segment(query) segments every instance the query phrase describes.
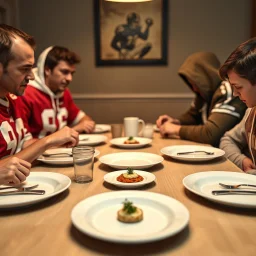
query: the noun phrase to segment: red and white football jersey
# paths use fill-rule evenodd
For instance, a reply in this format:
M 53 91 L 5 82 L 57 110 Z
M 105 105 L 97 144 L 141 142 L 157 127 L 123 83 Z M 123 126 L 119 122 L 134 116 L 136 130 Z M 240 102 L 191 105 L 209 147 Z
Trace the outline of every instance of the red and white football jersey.
M 53 98 L 49 95 L 37 89 L 32 86 L 28 85 L 23 96 L 19 97 L 21 107 L 26 117 L 24 121 L 29 130 L 34 138 L 41 138 L 53 133 L 67 125 L 72 126 L 79 122 L 85 113 L 78 108 L 75 104 L 72 98 L 70 91 L 67 88 L 64 92 L 60 97 Z
M 21 150 L 24 142 L 32 138 L 31 134 L 27 132 L 29 131 L 24 127 L 22 109 L 17 106 L 17 96 L 9 93 L 6 97 L 7 101 L 0 98 L 0 159 L 6 156 L 13 155 Z

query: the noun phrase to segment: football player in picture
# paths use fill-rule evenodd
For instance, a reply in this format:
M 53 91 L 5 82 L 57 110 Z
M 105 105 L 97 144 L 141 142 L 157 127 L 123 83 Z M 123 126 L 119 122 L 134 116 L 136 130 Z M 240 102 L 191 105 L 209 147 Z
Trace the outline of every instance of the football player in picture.
M 116 28 L 114 37 L 111 43 L 111 47 L 118 51 L 119 55 L 119 59 L 140 59 L 148 53 L 152 47 L 152 44 L 149 42 L 138 42 L 138 39 L 147 40 L 149 35 L 149 29 L 153 24 L 153 20 L 150 18 L 145 19 L 146 27 L 143 33 L 140 24 L 140 16 L 134 12 L 127 15 L 127 24 L 120 25 Z

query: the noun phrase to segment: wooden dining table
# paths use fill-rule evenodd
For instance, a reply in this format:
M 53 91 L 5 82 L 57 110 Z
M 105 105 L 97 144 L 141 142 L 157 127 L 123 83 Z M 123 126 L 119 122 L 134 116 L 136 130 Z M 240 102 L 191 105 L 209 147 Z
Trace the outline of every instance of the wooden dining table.
M 229 206 L 212 202 L 189 191 L 182 185 L 183 178 L 191 174 L 200 172 L 213 171 L 241 172 L 241 170 L 223 156 L 214 160 L 201 162 L 184 162 L 175 160 L 167 156 L 163 156 L 160 151 L 163 147 L 175 145 L 193 145 L 193 142 L 175 139 L 162 139 L 159 133 L 154 133 L 151 145 L 136 149 L 123 149 L 110 145 L 111 133 L 104 133 L 108 138 L 107 142 L 94 147 L 100 151 L 100 155 L 95 159 L 93 181 L 86 184 L 79 184 L 74 182 L 74 166 L 57 166 L 36 162 L 31 171 L 36 172 L 56 172 L 68 176 L 72 181 L 70 187 L 63 192 L 42 202 L 24 207 L 20 207 L 9 209 L 0 209 L 0 255 L 7 256 L 71 255 L 77 256 L 84 255 L 182 255 L 232 256 L 239 255 L 248 256 L 256 255 L 256 209 L 249 209 Z M 177 234 L 159 241 L 147 243 L 129 244 L 108 242 L 91 237 L 81 232 L 71 222 L 71 211 L 79 202 L 91 196 L 112 191 L 121 191 L 122 189 L 107 183 L 103 180 L 104 175 L 116 170 L 98 161 L 100 157 L 104 155 L 119 152 L 145 152 L 162 155 L 165 161 L 146 170 L 153 173 L 156 177 L 156 181 L 137 190 L 159 193 L 173 198 L 184 204 L 190 214 L 189 224 Z

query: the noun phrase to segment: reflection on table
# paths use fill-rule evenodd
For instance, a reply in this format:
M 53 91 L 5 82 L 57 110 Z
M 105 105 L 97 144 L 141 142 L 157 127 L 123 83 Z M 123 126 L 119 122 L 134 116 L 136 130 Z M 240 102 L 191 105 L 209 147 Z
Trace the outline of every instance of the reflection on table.
M 1 237 L 0 241 L 1 255 L 88 255 L 254 255 L 256 247 L 255 243 L 256 217 L 256 210 L 231 207 L 213 202 L 199 196 L 185 189 L 182 183 L 183 178 L 194 173 L 209 171 L 241 172 L 236 166 L 223 157 L 203 162 L 182 162 L 161 154 L 161 149 L 168 146 L 179 145 L 194 145 L 195 143 L 179 140 L 162 139 L 159 133 L 154 133 L 153 143 L 143 148 L 123 149 L 110 144 L 111 133 L 104 133 L 108 138 L 105 144 L 94 146 L 101 153 L 95 159 L 93 182 L 86 184 L 78 184 L 73 181 L 74 171 L 72 165 L 48 165 L 39 161 L 33 168 L 32 172 L 50 172 L 63 174 L 73 179 L 69 189 L 51 198 L 28 207 L 8 210 L 0 210 Z M 158 193 L 174 198 L 186 206 L 190 213 L 190 218 L 188 226 L 176 235 L 159 241 L 143 244 L 132 245 L 108 242 L 96 239 L 84 234 L 75 228 L 71 221 L 71 211 L 81 201 L 91 196 L 110 191 L 119 191 L 123 189 L 103 181 L 104 175 L 117 170 L 99 162 L 99 157 L 109 154 L 121 152 L 143 152 L 156 154 L 164 157 L 164 161 L 145 170 L 155 175 L 155 181 L 142 187 L 136 188 L 140 191 L 146 191 Z

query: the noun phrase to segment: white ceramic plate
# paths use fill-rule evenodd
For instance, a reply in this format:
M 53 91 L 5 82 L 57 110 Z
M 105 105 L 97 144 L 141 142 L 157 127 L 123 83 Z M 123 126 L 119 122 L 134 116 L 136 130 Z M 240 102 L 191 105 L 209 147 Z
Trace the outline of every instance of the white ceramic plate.
M 175 159 L 185 161 L 206 161 L 223 156 L 225 153 L 224 151 L 218 148 L 211 147 L 207 146 L 189 145 L 180 145 L 176 146 L 169 146 L 161 149 L 161 153 L 165 155 L 169 156 Z M 208 155 L 202 152 L 187 154 L 182 155 L 178 155 L 178 153 L 185 152 L 192 152 L 195 151 L 204 151 L 211 152 L 215 153 L 212 155 Z
M 117 146 L 121 148 L 140 148 L 145 146 L 151 143 L 152 141 L 152 139 L 140 137 L 132 137 L 140 143 L 138 144 L 124 144 L 124 142 L 130 137 L 121 137 L 119 138 L 115 138 L 110 141 L 111 144 Z
M 0 208 L 11 208 L 24 206 L 34 204 L 47 199 L 56 195 L 64 191 L 70 186 L 71 182 L 70 178 L 62 174 L 49 172 L 31 172 L 29 176 L 28 176 L 24 185 L 25 186 L 33 185 L 38 184 L 38 187 L 35 188 L 36 190 L 41 189 L 46 191 L 44 195 L 16 195 L 0 196 Z
M 104 176 L 104 181 L 106 181 L 106 182 L 116 186 L 118 187 L 127 188 L 135 188 L 143 186 L 152 182 L 155 180 L 155 175 L 151 173 L 145 171 L 135 170 L 133 171 L 135 172 L 139 175 L 143 177 L 143 180 L 139 182 L 133 183 L 125 183 L 117 181 L 117 177 L 121 175 L 122 174 L 127 172 L 127 170 L 118 170 L 120 171 L 116 171 L 108 173 L 105 175 Z
M 37 160 L 52 165 L 68 165 L 73 164 L 72 149 L 73 148 L 57 148 L 55 149 L 50 149 L 45 151 Z M 94 157 L 97 157 L 100 153 L 100 151 L 96 149 L 95 150 Z M 64 155 L 59 156 L 53 154 L 57 154 L 59 153 Z M 70 154 L 70 156 L 66 155 L 65 154 L 65 153 Z
M 164 159 L 160 156 L 155 154 L 140 152 L 125 152 L 121 153 L 117 153 L 109 154 L 103 156 L 99 159 L 101 163 L 105 164 L 117 169 L 125 169 L 129 167 L 133 168 L 134 169 L 145 169 L 153 166 L 154 165 L 161 163 Z
M 100 144 L 106 141 L 107 139 L 107 137 L 103 135 L 96 135 L 86 134 L 82 134 L 80 135 L 79 136 L 79 141 L 78 145 L 84 145 L 91 146 Z
M 153 128 L 155 132 L 159 132 L 161 130 L 156 126 L 158 125 L 154 125 Z
M 96 134 L 101 133 L 109 132 L 111 130 L 111 126 L 110 125 L 102 124 L 96 124 L 95 128 L 93 132 L 94 133 Z
M 196 194 L 203 197 L 215 202 L 227 205 L 246 208 L 256 208 L 256 195 L 221 195 L 217 196 L 210 193 L 214 190 L 221 190 L 225 189 L 218 184 L 221 183 L 234 185 L 237 184 L 246 183 L 256 185 L 256 176 L 251 175 L 243 173 L 230 172 L 218 171 L 209 171 L 203 172 L 196 173 L 186 176 L 183 180 L 183 184 L 187 189 Z M 249 190 L 248 186 L 245 190 Z
M 120 243 L 142 243 L 160 240 L 176 234 L 182 230 L 189 223 L 189 213 L 186 207 L 178 201 L 170 197 L 156 193 L 141 191 L 118 191 L 116 192 L 109 192 L 96 195 L 83 200 L 74 207 L 71 214 L 71 218 L 74 225 L 77 229 L 86 234 L 102 240 Z M 143 210 L 143 220 L 137 223 L 122 223 L 117 220 L 117 211 L 123 207 L 123 203 L 127 199 L 132 201 L 135 205 Z

